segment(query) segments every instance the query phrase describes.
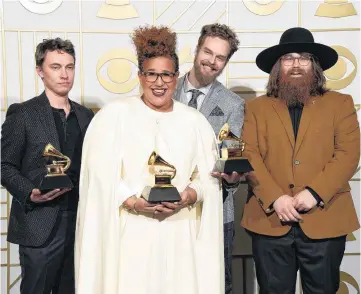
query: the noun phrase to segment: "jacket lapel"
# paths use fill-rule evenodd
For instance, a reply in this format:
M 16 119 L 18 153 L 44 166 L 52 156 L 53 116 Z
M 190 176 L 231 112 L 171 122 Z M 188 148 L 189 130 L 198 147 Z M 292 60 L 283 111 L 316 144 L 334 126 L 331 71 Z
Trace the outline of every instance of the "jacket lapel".
M 44 90 L 44 92 L 41 95 L 37 97 L 38 108 L 35 110 L 37 111 L 39 115 L 38 116 L 44 127 L 44 128 L 46 135 L 47 140 L 59 151 L 60 151 L 60 146 L 59 139 L 56 128 L 52 110 L 50 104 Z
M 217 106 L 218 106 L 219 101 L 221 98 L 220 94 L 219 96 L 219 91 L 221 90 L 220 83 L 217 81 L 215 81 L 211 88 L 204 99 L 204 100 L 201 106 L 200 111 L 207 119 L 209 117 L 213 109 Z
M 180 101 L 181 95 L 181 91 L 182 91 L 185 78 L 185 77 L 187 73 L 186 74 L 177 80 L 177 85 L 176 90 L 174 94 L 174 99 L 178 101 Z
M 316 97 L 311 97 L 311 100 L 307 102 L 303 109 L 300 123 L 297 135 L 296 145 L 295 148 L 295 156 L 299 150 L 306 133 L 309 126 L 315 110 L 316 108 Z
M 274 98 L 273 108 L 274 108 L 283 125 L 285 129 L 291 145 L 293 149 L 295 145 L 294 131 L 293 133 L 293 131 L 292 122 L 290 116 L 289 111 L 285 103 L 282 101 L 276 98 Z
M 71 105 L 73 108 L 76 115 L 79 126 L 81 130 L 83 136 L 86 135 L 84 134 L 87 126 L 89 122 L 89 119 L 86 113 L 85 112 L 80 110 L 80 105 L 71 101 Z

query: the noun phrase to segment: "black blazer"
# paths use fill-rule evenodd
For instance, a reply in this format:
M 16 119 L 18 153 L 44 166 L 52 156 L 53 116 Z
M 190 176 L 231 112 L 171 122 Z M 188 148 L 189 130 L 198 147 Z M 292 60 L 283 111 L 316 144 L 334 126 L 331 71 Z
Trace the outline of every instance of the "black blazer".
M 50 235 L 55 224 L 60 207 L 56 202 L 51 202 L 33 205 L 29 205 L 29 199 L 32 189 L 39 187 L 41 179 L 45 176 L 46 170 L 42 154 L 45 146 L 50 143 L 58 150 L 60 150 L 60 145 L 51 107 L 45 92 L 40 95 L 20 104 L 12 104 L 8 109 L 5 121 L 2 127 L 1 152 L 1 183 L 13 197 L 9 222 L 7 240 L 12 243 L 19 244 L 25 246 L 33 246 L 37 247 L 43 245 Z M 83 137 L 90 122 L 94 115 L 92 111 L 72 101 L 72 106 L 75 112 Z

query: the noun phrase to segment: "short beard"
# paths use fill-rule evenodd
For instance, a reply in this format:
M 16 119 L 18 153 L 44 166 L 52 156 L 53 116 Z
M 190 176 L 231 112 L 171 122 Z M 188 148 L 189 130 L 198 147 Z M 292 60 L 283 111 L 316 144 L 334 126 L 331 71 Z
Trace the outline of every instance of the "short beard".
M 305 104 L 309 99 L 311 95 L 311 91 L 313 82 L 313 74 L 311 71 L 307 73 L 303 72 L 303 76 L 299 78 L 292 78 L 290 75 L 292 71 L 291 71 L 286 74 L 280 73 L 279 87 L 278 96 L 281 100 L 285 101 L 288 106 L 300 106 Z
M 209 76 L 204 76 L 201 72 L 201 68 L 199 68 L 203 65 L 201 65 L 196 62 L 196 58 L 195 57 L 194 64 L 194 70 L 195 76 L 199 84 L 203 87 L 208 85 L 214 82 L 219 75 L 223 72 L 223 70 L 219 72 L 215 75 Z

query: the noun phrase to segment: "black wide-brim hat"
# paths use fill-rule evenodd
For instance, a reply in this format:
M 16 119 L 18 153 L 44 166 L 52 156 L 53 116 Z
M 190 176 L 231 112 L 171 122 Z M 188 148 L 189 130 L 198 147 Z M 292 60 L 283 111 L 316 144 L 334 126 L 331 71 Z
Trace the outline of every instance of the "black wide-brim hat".
M 307 29 L 299 27 L 295 27 L 287 30 L 281 36 L 279 44 L 264 50 L 257 56 L 256 61 L 257 66 L 263 71 L 267 73 L 270 73 L 274 65 L 281 56 L 290 53 L 300 53 L 304 52 L 309 53 L 317 57 L 321 67 L 324 71 L 330 68 L 338 61 L 338 53 L 332 48 L 323 44 L 315 43 L 312 33 Z

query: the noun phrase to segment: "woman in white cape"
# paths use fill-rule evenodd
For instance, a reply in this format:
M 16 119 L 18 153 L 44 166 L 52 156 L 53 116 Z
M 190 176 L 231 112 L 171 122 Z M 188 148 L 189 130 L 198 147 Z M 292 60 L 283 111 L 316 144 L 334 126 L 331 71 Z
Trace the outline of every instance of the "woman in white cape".
M 144 93 L 141 97 L 132 97 L 115 100 L 106 106 L 96 115 L 88 129 L 84 142 L 80 183 L 80 198 L 78 212 L 75 248 L 76 294 L 224 294 L 223 236 L 222 225 L 222 200 L 219 180 L 210 175 L 218 156 L 217 146 L 212 128 L 201 113 L 172 99 L 178 75 L 178 58 L 175 52 L 176 35 L 167 28 L 146 27 L 137 29 L 132 37 L 137 49 L 140 82 Z M 150 204 L 142 196 L 143 188 L 149 184 L 149 175 L 148 159 L 153 150 L 178 170 L 172 183 L 182 195 L 179 203 Z

